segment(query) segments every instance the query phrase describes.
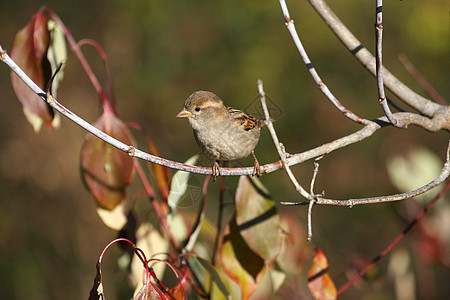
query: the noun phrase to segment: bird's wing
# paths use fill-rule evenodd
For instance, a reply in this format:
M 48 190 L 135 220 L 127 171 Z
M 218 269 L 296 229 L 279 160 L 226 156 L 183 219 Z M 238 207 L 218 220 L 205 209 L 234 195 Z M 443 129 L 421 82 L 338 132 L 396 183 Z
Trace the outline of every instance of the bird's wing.
M 231 107 L 227 107 L 228 111 L 232 119 L 238 121 L 243 128 L 247 131 L 254 128 L 259 124 L 258 120 L 254 117 L 248 114 L 247 114 L 240 110 Z

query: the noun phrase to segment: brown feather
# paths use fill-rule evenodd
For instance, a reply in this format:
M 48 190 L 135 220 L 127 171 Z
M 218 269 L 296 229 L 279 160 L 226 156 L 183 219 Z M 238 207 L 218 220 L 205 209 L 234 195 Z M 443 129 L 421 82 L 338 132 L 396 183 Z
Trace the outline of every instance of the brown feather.
M 230 115 L 233 119 L 240 120 L 242 125 L 246 131 L 247 131 L 256 127 L 260 127 L 261 120 L 257 120 L 256 118 L 251 115 L 247 114 L 240 110 L 231 107 L 227 107 L 228 111 Z

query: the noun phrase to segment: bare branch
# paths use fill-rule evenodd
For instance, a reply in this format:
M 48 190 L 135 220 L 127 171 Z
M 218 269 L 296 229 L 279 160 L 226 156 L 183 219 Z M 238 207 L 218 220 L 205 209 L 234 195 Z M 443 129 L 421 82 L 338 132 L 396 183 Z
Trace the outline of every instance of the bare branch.
M 328 5 L 322 0 L 309 0 L 309 2 L 345 46 L 366 69 L 375 76 L 376 75 L 375 58 L 350 31 L 334 13 Z M 399 80 L 384 67 L 384 83 L 388 89 L 400 99 L 415 109 L 427 116 L 431 117 L 439 110 L 443 108 L 441 106 L 417 94 Z
M 449 158 L 450 144 L 450 139 L 448 144 L 446 161 L 439 175 L 436 179 L 425 185 L 417 189 L 410 192 L 398 194 L 387 196 L 374 197 L 368 198 L 352 199 L 344 200 L 335 200 L 318 197 L 316 199 L 318 204 L 332 205 L 353 207 L 354 205 L 365 204 L 369 204 L 389 202 L 398 201 L 408 199 L 424 193 L 432 189 L 447 179 L 450 173 L 450 162 Z M 290 202 L 281 202 L 281 204 L 288 205 L 304 205 L 303 201 L 298 203 Z

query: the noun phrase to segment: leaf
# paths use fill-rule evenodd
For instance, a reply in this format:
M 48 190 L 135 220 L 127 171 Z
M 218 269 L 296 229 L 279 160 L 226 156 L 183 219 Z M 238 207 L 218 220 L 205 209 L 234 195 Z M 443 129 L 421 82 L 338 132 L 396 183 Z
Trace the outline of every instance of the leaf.
M 199 213 L 201 214 L 198 217 L 198 221 L 194 226 L 193 231 L 192 228 L 190 234 L 186 234 L 187 241 L 185 241 L 185 243 L 184 250 L 188 252 L 192 251 L 197 242 L 203 223 L 205 219 L 206 211 L 207 210 L 203 208 Z M 202 206 L 205 207 L 205 206 L 206 205 Z
M 170 192 L 168 198 L 168 203 L 172 213 L 176 211 L 182 197 L 188 189 L 188 185 L 189 179 L 192 174 L 188 172 L 182 171 L 177 171 L 172 178 L 172 180 L 170 188 Z M 194 155 L 185 162 L 185 164 L 194 165 L 198 158 L 198 155 Z
M 48 20 L 48 29 L 50 36 L 50 43 L 48 48 L 47 57 L 51 67 L 52 73 L 58 68 L 61 62 L 66 62 L 67 58 L 67 50 L 65 38 L 64 31 L 60 25 L 52 20 Z M 52 95 L 56 98 L 57 93 L 57 89 L 59 85 L 63 78 L 63 70 L 65 65 L 64 64 L 58 72 L 57 75 L 53 80 L 52 85 Z
M 308 286 L 312 295 L 316 299 L 327 300 L 336 299 L 337 295 L 336 287 L 334 283 L 328 273 L 328 264 L 327 259 L 323 252 L 321 248 L 317 247 L 313 258 L 312 265 L 308 272 Z
M 147 163 L 153 172 L 162 198 L 165 201 L 167 201 L 169 196 L 169 188 L 168 184 L 169 184 L 171 178 L 171 174 L 170 170 L 166 167 L 157 164 L 151 163 Z M 152 140 L 148 139 L 148 150 L 150 154 L 160 157 L 161 156 L 158 150 Z
M 96 269 L 96 274 L 94 278 L 94 282 L 93 286 L 90 291 L 89 295 L 88 300 L 98 300 L 102 299 L 103 295 L 103 291 L 102 278 L 99 264 L 97 264 Z
M 239 228 L 240 233 L 250 248 L 261 257 L 270 265 L 280 253 L 282 238 L 279 225 L 279 216 L 277 213 L 274 201 L 269 196 L 267 191 L 258 179 L 254 178 L 250 179 L 246 176 L 241 176 L 238 185 L 236 192 L 236 222 Z
M 51 76 L 51 68 L 46 56 L 49 45 L 49 32 L 47 26 L 48 20 L 45 14 L 40 10 L 26 26 L 17 33 L 11 48 L 11 57 L 28 76 L 40 87 L 44 89 Z M 24 111 L 27 119 L 32 125 L 36 133 L 40 130 L 42 124 L 45 124 L 49 130 L 52 126 L 52 122 L 54 118 L 53 110 L 22 82 L 22 80 L 11 70 L 10 74 L 12 85 L 17 97 L 24 107 Z
M 227 299 L 231 299 L 231 297 L 220 277 L 213 265 L 209 262 L 199 257 L 195 256 L 188 256 L 188 261 L 193 272 L 195 273 L 196 277 L 204 286 L 207 281 L 205 278 L 202 278 L 203 270 L 207 271 L 216 285 L 220 291 Z
M 81 166 L 82 176 L 89 190 L 96 200 L 98 205 L 106 209 L 112 210 L 118 205 L 126 199 L 126 189 L 132 182 L 134 166 L 133 165 L 133 159 L 123 152 L 110 145 L 91 134 L 88 134 L 82 147 L 81 154 Z M 127 127 L 120 119 L 110 112 L 104 112 L 100 118 L 94 124 L 94 126 L 126 144 L 133 145 L 134 141 Z
M 164 296 L 163 292 L 159 290 L 160 291 L 156 290 L 158 288 L 151 284 L 147 284 L 142 287 L 142 288 L 136 295 L 133 300 L 162 300 L 169 299 L 165 296 Z
M 283 213 L 281 216 L 281 227 L 283 231 L 282 247 L 279 255 L 277 258 L 277 262 L 282 270 L 289 274 L 299 274 L 303 269 L 305 263 L 310 256 L 310 247 L 306 243 L 306 229 L 298 220 L 293 213 Z
M 188 224 L 187 220 L 184 215 L 178 214 L 172 214 L 170 220 L 168 217 L 168 223 L 173 236 L 179 243 L 183 242 L 185 240 L 188 233 Z
M 98 206 L 96 210 L 99 216 L 102 220 L 105 225 L 117 231 L 122 229 L 127 222 L 127 217 L 128 211 L 126 211 L 124 203 L 127 203 L 124 201 L 111 210 Z
M 405 192 L 413 190 L 434 180 L 439 174 L 443 163 L 439 157 L 438 157 L 432 152 L 425 148 L 419 147 L 414 149 L 407 155 L 398 155 L 388 160 L 387 167 L 389 176 L 392 182 L 400 191 Z M 423 201 L 428 201 L 439 193 L 439 188 L 437 188 L 424 194 L 414 197 Z
M 265 266 L 263 260 L 255 253 L 250 249 L 240 234 L 234 217 L 224 233 L 224 240 L 221 246 L 219 256 L 220 264 L 225 272 L 233 281 L 237 283 L 241 290 L 242 295 L 242 299 L 246 299 L 251 296 L 256 289 L 261 279 L 262 274 L 264 274 Z
M 238 284 L 241 290 L 242 295 L 242 299 L 246 299 L 256 290 L 257 284 L 254 278 L 241 266 L 239 262 L 236 258 L 231 242 L 223 243 L 220 253 L 222 265 L 226 273 L 232 280 Z
M 257 288 L 253 294 L 252 293 L 251 299 L 271 299 L 275 293 L 286 279 L 286 274 L 280 271 L 275 270 L 266 265 L 265 271 Z

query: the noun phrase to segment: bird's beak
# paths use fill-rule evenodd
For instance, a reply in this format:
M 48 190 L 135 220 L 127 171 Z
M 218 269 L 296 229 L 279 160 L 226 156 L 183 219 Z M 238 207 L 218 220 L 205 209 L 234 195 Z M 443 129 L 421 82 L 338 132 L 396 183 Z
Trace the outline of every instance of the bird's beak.
M 186 118 L 191 117 L 192 114 L 185 109 L 183 108 L 177 115 L 176 117 L 179 118 Z

